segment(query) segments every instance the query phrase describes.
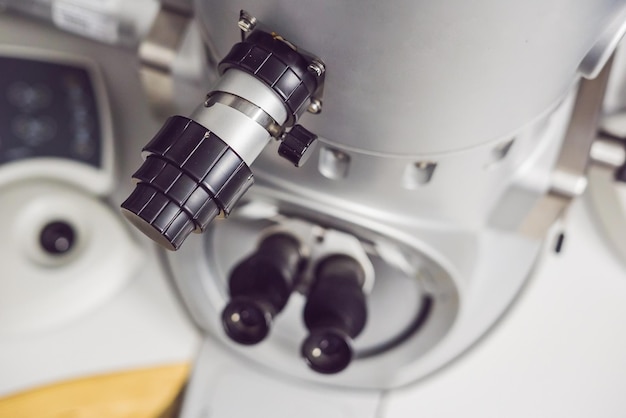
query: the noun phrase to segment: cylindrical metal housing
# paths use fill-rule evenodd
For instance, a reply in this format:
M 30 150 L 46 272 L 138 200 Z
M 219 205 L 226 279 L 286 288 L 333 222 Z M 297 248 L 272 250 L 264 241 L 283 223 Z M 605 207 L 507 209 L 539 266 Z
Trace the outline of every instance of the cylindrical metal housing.
M 624 5 L 623 1 L 605 0 L 532 0 L 522 2 L 482 1 L 478 3 L 459 0 L 432 1 L 322 0 L 295 3 L 291 0 L 225 2 L 216 0 L 196 1 L 196 11 L 210 36 L 219 58 L 226 55 L 240 35 L 233 27 L 238 18 L 240 9 L 244 9 L 280 35 L 318 55 L 325 63 L 328 70 L 324 90 L 324 108 L 322 113 L 306 120 L 305 125 L 322 138 L 338 146 L 370 152 L 410 156 L 458 151 L 489 142 L 512 133 L 544 113 L 564 97 L 576 76 L 580 64 Z

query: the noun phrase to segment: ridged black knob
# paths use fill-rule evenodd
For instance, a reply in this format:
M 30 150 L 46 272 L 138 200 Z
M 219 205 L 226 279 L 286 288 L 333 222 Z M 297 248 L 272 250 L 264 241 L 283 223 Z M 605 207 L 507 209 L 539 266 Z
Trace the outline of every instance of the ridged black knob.
M 297 167 L 304 165 L 312 153 L 317 136 L 300 125 L 295 125 L 284 137 L 278 149 L 278 154 L 292 163 Z
M 337 373 L 345 369 L 353 359 L 352 340 L 360 334 L 365 326 L 367 318 L 366 298 L 362 290 L 365 274 L 359 262 L 350 256 L 337 254 L 330 256 L 319 262 L 315 270 L 315 279 L 310 288 L 304 312 L 304 321 L 310 333 L 301 346 L 301 353 L 310 368 L 317 372 L 327 374 Z
M 180 116 L 173 116 L 168 119 L 163 127 L 143 150 L 148 156 L 133 178 L 137 181 L 136 188 L 122 206 L 122 213 L 127 219 L 152 239 L 167 249 L 177 250 L 192 231 L 203 231 L 220 212 L 228 215 L 235 204 L 253 183 L 252 172 L 242 159 L 221 139 L 193 120 Z
M 275 233 L 265 238 L 260 244 L 255 253 L 244 260 L 235 267 L 230 275 L 229 282 L 229 289 L 231 300 L 222 313 L 222 322 L 227 335 L 233 340 L 239 343 L 248 345 L 257 343 L 264 339 L 269 333 L 272 319 L 284 308 L 292 291 L 294 282 L 299 272 L 301 260 L 300 245 L 297 239 L 286 233 Z

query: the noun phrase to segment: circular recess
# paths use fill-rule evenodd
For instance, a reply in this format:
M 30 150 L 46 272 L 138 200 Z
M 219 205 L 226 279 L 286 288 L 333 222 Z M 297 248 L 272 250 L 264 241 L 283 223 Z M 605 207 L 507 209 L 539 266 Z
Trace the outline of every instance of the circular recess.
M 44 226 L 41 232 L 39 240 L 42 249 L 49 254 L 57 256 L 66 254 L 71 251 L 74 245 L 76 236 L 74 228 L 68 223 L 64 221 L 53 221 Z
M 67 184 L 40 179 L 11 183 L 0 188 L 3 215 L 0 219 L 0 230 L 4 231 L 5 238 L 0 243 L 0 250 L 4 270 L 12 273 L 3 275 L 0 281 L 0 335 L 34 333 L 60 326 L 102 305 L 135 276 L 138 268 L 143 265 L 143 253 L 135 244 L 118 214 L 96 197 L 87 194 Z

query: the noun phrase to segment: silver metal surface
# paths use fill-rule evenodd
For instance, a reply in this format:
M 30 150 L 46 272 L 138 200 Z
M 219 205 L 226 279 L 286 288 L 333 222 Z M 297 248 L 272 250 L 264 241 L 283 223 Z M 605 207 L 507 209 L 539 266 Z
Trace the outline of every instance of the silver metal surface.
M 243 33 L 248 33 L 252 31 L 256 27 L 257 23 L 257 19 L 253 16 L 246 12 L 243 9 L 240 13 L 240 17 L 238 22 L 238 26 Z
M 313 114 L 319 114 L 322 110 L 322 102 L 318 99 L 312 99 L 307 109 L 307 111 Z
M 580 0 L 574 5 L 568 0 L 532 0 L 521 2 L 483 1 L 478 5 L 464 1 L 362 0 L 317 0 L 294 4 L 293 0 L 227 2 L 219 0 L 195 0 L 196 11 L 215 47 L 216 59 L 221 59 L 241 37 L 233 23 L 238 21 L 240 9 L 246 9 L 268 28 L 302 48 L 313 52 L 322 59 L 328 69 L 324 92 L 324 113 L 306 121 L 306 127 L 338 148 L 381 154 L 431 159 L 436 154 L 458 151 L 494 141 L 509 139 L 518 129 L 554 108 L 570 89 L 580 63 L 607 28 L 607 24 L 626 3 L 614 0 Z
M 610 73 L 612 60 L 609 60 L 596 79 L 591 80 L 585 79 L 581 80 L 569 125 L 553 172 L 551 185 L 545 197 L 541 199 L 529 213 L 527 218 L 520 228 L 521 232 L 526 235 L 538 238 L 543 237 L 558 218 L 562 217 L 574 198 L 580 197 L 587 187 L 587 169 L 591 160 L 592 147 L 598 133 L 603 100 Z
M 238 110 L 220 103 L 215 103 L 208 108 L 201 104 L 189 117 L 211 131 L 232 148 L 244 161 L 249 166 L 253 163 L 269 142 L 271 137 L 268 131 L 254 120 Z
M 591 148 L 590 154 L 591 162 L 595 165 L 605 166 L 614 169 L 621 167 L 626 163 L 626 150 L 624 144 L 613 137 L 609 137 L 601 134 L 594 142 Z
M 325 66 L 322 62 L 318 60 L 313 60 L 315 61 L 311 62 L 307 68 L 310 72 L 314 73 L 317 77 L 321 77 L 325 72 Z
M 188 2 L 176 2 L 164 1 L 161 6 L 147 36 L 140 44 L 138 52 L 140 60 L 140 75 L 142 83 L 150 104 L 155 113 L 163 117 L 168 116 L 175 112 L 174 83 L 172 76 L 176 59 L 192 19 L 191 9 L 185 6 Z
M 339 150 L 327 147 L 323 147 L 320 151 L 318 163 L 318 167 L 320 174 L 329 179 L 336 180 L 344 178 L 348 176 L 350 165 L 350 156 L 347 154 Z
M 238 96 L 228 93 L 219 91 L 210 93 L 205 101 L 204 106 L 208 108 L 212 107 L 214 104 L 219 103 L 237 110 L 257 123 L 265 129 L 272 137 L 277 138 L 282 134 L 282 127 L 265 111 L 251 102 Z
M 403 185 L 405 188 L 413 190 L 423 186 L 430 182 L 435 172 L 437 165 L 435 162 L 425 161 L 420 161 L 410 165 L 408 165 L 404 171 L 403 178 Z
M 493 164 L 493 152 L 503 141 L 497 141 L 457 153 L 446 154 L 427 159 L 404 156 L 395 158 L 366 154 L 334 147 L 323 138 L 318 138 L 319 146 L 314 150 L 309 163 L 297 169 L 286 165 L 277 154 L 277 144 L 270 144 L 266 150 L 254 163 L 255 180 L 264 179 L 280 189 L 308 197 L 314 196 L 323 201 L 341 201 L 343 206 L 378 219 L 405 225 L 412 224 L 431 223 L 452 228 L 472 228 L 484 225 L 494 208 L 514 182 L 531 185 L 536 192 L 533 202 L 545 192 L 547 180 L 558 151 L 571 109 L 570 99 L 515 132 L 515 143 L 504 158 Z M 406 173 L 415 174 L 415 164 L 423 161 L 438 164 L 429 183 L 414 188 L 406 186 L 417 182 L 407 182 Z M 525 217 L 526 205 L 516 204 L 506 210 L 506 217 Z M 522 172 L 532 172 L 532 176 L 524 176 Z M 302 122 L 308 126 L 308 121 L 316 116 Z
M 287 119 L 287 112 L 281 98 L 275 92 L 253 76 L 237 69 L 229 69 L 222 75 L 217 83 L 211 90 L 215 92 L 225 92 L 242 98 L 254 104 L 263 110 L 275 120 L 278 125 L 283 125 Z

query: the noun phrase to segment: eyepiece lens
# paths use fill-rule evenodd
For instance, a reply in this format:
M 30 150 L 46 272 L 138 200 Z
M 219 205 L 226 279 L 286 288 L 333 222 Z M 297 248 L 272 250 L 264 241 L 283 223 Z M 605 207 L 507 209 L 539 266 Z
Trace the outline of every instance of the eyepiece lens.
M 337 373 L 343 370 L 350 364 L 353 354 L 349 337 L 339 332 L 332 330 L 325 330 L 323 331 L 314 331 L 307 337 L 302 345 L 301 352 L 306 361 L 307 365 L 316 372 L 327 374 L 332 374 Z
M 235 341 L 241 344 L 250 345 L 255 344 L 263 340 L 269 332 L 271 321 L 271 314 L 260 306 L 252 301 L 244 300 L 233 300 L 227 305 L 222 314 L 222 320 L 223 326 L 228 336 Z

